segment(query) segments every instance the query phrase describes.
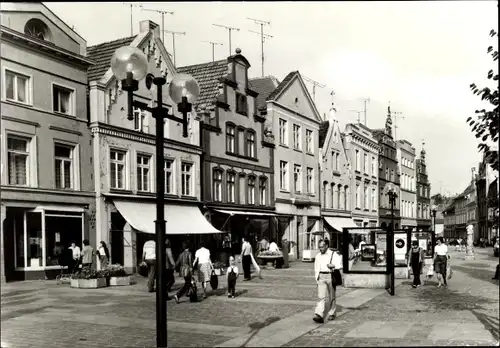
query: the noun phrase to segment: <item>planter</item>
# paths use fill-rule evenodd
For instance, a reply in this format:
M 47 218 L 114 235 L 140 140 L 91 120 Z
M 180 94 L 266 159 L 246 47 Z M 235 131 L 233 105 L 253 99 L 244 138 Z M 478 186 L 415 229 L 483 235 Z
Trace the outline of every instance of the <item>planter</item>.
M 124 276 L 120 277 L 110 277 L 109 280 L 109 285 L 112 286 L 126 286 L 131 285 L 133 284 L 132 280 L 130 276 Z
M 105 287 L 107 286 L 107 282 L 106 278 L 97 278 L 93 279 L 71 279 L 71 285 L 69 285 L 73 288 L 98 288 Z

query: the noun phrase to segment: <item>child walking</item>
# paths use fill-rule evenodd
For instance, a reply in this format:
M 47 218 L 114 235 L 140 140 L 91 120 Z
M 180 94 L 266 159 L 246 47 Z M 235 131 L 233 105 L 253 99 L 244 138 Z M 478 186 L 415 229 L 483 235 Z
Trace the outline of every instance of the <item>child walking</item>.
M 239 275 L 238 267 L 236 265 L 234 256 L 230 256 L 229 261 L 230 265 L 229 266 L 226 274 L 228 286 L 228 298 L 234 298 L 235 296 L 235 289 L 236 281 Z

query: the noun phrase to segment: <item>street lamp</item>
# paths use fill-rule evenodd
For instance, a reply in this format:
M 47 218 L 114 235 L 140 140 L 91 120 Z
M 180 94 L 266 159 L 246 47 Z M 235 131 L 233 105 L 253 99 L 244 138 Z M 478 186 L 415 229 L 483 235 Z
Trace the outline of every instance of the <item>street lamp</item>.
M 434 256 L 434 251 L 436 236 L 436 222 L 437 206 L 435 205 L 434 204 L 431 208 L 431 214 L 433 218 L 433 226 L 431 239 L 432 243 L 431 251 L 432 249 L 431 258 L 433 254 Z
M 172 100 L 178 104 L 178 110 L 184 116 L 181 118 L 168 114 L 168 108 L 163 108 L 163 101 L 162 86 L 166 84 L 166 76 L 156 77 L 148 72 L 148 58 L 140 49 L 130 46 L 124 46 L 115 51 L 111 60 L 111 68 L 115 77 L 122 81 L 122 90 L 127 91 L 128 105 L 128 120 L 134 120 L 133 111 L 134 107 L 151 113 L 156 120 L 156 209 L 157 217 L 155 222 L 156 242 L 156 311 L 157 347 L 167 347 L 167 306 L 166 301 L 168 296 L 166 286 L 165 272 L 166 258 L 166 230 L 164 196 L 165 187 L 164 178 L 164 119 L 170 119 L 183 124 L 183 136 L 187 137 L 188 122 L 187 113 L 192 111 L 192 105 L 196 100 L 199 94 L 199 88 L 195 79 L 189 75 L 181 74 L 174 77 L 169 85 L 169 93 Z M 153 83 L 156 87 L 157 93 L 156 107 L 148 107 L 133 100 L 133 92 L 139 90 L 139 80 L 145 79 L 146 89 L 151 89 Z
M 391 223 L 387 232 L 387 249 L 388 255 L 387 260 L 387 264 L 390 270 L 390 295 L 394 296 L 395 292 L 394 287 L 394 262 L 395 264 L 394 257 L 394 208 L 396 201 L 397 196 L 395 185 L 390 182 L 385 185 L 384 190 L 388 196 L 390 205 L 391 213 Z

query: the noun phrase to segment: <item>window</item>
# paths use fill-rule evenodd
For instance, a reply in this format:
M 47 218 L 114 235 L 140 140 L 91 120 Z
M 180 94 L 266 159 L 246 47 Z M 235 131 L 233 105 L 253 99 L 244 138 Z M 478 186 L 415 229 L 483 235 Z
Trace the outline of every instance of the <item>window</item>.
M 359 184 L 356 184 L 356 207 L 358 210 L 361 206 L 361 200 L 360 193 L 361 195 L 360 186 Z
M 72 147 L 58 144 L 56 144 L 54 149 L 55 167 L 55 187 L 59 189 L 68 189 L 73 187 L 72 162 Z
M 375 176 L 376 174 L 376 158 L 372 156 L 371 161 L 372 159 L 371 166 L 371 174 Z
M 248 111 L 247 98 L 245 95 L 238 93 L 236 93 L 236 112 L 244 115 L 248 115 Z
M 297 192 L 301 192 L 302 187 L 301 186 L 302 181 L 301 174 L 301 165 L 294 165 L 294 191 Z
M 72 114 L 72 102 L 73 90 L 59 86 L 53 84 L 53 111 L 70 115 Z
M 248 187 L 247 204 L 255 204 L 255 178 L 253 177 L 249 177 L 248 180 Z
M 298 125 L 294 124 L 293 127 L 293 141 L 294 149 L 296 149 L 300 150 L 301 148 L 301 136 L 300 131 L 301 133 L 301 127 Z
M 8 136 L 7 146 L 8 150 L 8 181 L 9 185 L 17 185 L 24 186 L 28 185 L 28 171 L 29 147 L 30 140 L 26 138 L 10 136 Z
M 367 185 L 364 185 L 364 209 L 369 209 L 369 193 Z
M 111 188 L 118 189 L 125 189 L 125 161 L 126 161 L 125 157 L 126 153 L 121 151 L 111 150 L 110 153 L 110 172 L 111 178 L 110 176 L 111 183 L 110 181 Z
M 355 157 L 356 163 L 355 163 L 356 165 L 355 170 L 358 171 L 360 170 L 360 154 L 359 150 L 356 150 L 355 155 L 356 153 L 356 159 Z
M 182 163 L 181 166 L 181 195 L 186 196 L 193 196 L 192 181 L 192 174 L 193 164 L 189 163 Z
M 226 151 L 230 153 L 236 153 L 235 148 L 235 126 L 233 125 L 227 124 L 226 127 Z
M 306 179 L 307 193 L 314 193 L 313 176 L 313 168 L 309 168 L 309 166 L 306 171 L 307 171 L 306 175 L 307 177 Z
M 149 185 L 150 167 L 150 156 L 142 155 L 137 155 L 137 170 L 136 174 L 137 182 L 137 190 L 139 191 L 148 192 L 150 187 Z
M 9 100 L 27 104 L 30 104 L 29 95 L 29 87 L 30 77 L 7 70 L 5 70 L 5 96 L 7 100 Z
M 173 182 L 173 173 L 174 161 L 169 159 L 165 159 L 164 162 L 164 171 L 165 189 L 165 193 L 168 194 L 172 194 L 174 193 Z
M 280 189 L 283 190 L 288 190 L 288 162 L 282 161 L 280 161 Z
M 366 154 L 364 154 L 364 173 L 367 173 L 368 175 L 368 155 Z
M 371 208 L 372 210 L 376 210 L 376 189 L 374 188 L 372 188 L 371 197 Z
M 246 135 L 247 137 L 246 141 L 247 140 L 246 144 L 247 146 L 246 151 L 246 155 L 249 157 L 255 158 L 256 157 L 255 148 L 255 133 L 248 130 Z
M 311 153 L 313 153 L 313 134 L 312 130 L 306 129 L 306 152 Z
M 259 189 L 260 205 L 266 205 L 267 199 L 267 179 L 265 178 L 260 178 L 259 183 Z
M 145 122 L 147 114 L 147 111 L 145 111 L 137 107 L 134 107 L 134 130 L 142 132 L 144 132 L 145 126 Z
M 279 138 L 280 144 L 284 145 L 288 145 L 287 126 L 287 121 L 282 119 L 279 119 Z
M 218 202 L 222 202 L 222 171 L 218 170 L 214 170 L 213 175 L 213 183 L 214 201 Z

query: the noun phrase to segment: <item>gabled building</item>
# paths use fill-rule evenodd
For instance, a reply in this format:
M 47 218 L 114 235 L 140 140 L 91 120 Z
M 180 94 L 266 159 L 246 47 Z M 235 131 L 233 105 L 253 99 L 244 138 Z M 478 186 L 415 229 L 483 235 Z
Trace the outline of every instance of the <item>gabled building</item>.
M 419 231 L 431 231 L 431 208 L 430 204 L 431 190 L 430 184 L 428 180 L 428 175 L 425 157 L 426 152 L 422 145 L 422 149 L 420 153 L 420 158 L 416 159 L 417 183 L 417 229 Z
M 70 247 L 72 241 L 81 246 L 83 238 L 95 239 L 95 213 L 94 184 L 91 166 L 93 159 L 90 145 L 91 135 L 87 125 L 87 104 L 86 100 L 87 70 L 94 62 L 86 56 L 86 41 L 43 4 L 23 2 L 13 3 L 3 2 L 1 6 L 1 90 L 1 213 L 0 260 L 2 281 L 51 278 L 60 273 L 61 267 L 58 263 L 58 249 Z
M 320 137 L 320 167 L 321 173 L 320 178 L 322 190 L 321 191 L 321 212 L 323 219 L 324 230 L 328 232 L 331 242 L 331 246 L 336 249 L 340 249 L 340 244 L 342 237 L 343 228 L 358 226 L 352 218 L 352 187 L 355 187 L 351 163 L 351 154 L 358 139 L 353 130 L 352 125 L 347 125 L 346 129 L 346 133 L 342 135 L 336 115 L 336 110 L 332 104 L 327 121 L 323 123 L 323 129 L 327 132 L 321 132 L 323 136 Z
M 401 216 L 401 227 L 415 232 L 417 228 L 417 206 L 416 183 L 416 174 L 415 149 L 409 141 L 405 140 L 399 140 L 397 143 L 397 155 L 399 168 L 401 185 L 401 194 L 399 198 L 401 210 L 400 212 Z
M 273 163 L 275 175 L 274 180 L 276 207 L 280 227 L 279 236 L 287 239 L 292 244 L 291 257 L 306 260 L 312 260 L 318 251 L 319 235 L 314 233 L 321 230 L 320 217 L 320 188 L 319 183 L 320 177 L 318 164 L 320 156 L 319 149 L 319 129 L 321 121 L 321 117 L 311 97 L 299 72 L 294 70 L 286 76 L 266 98 L 266 105 L 262 106 L 261 112 L 266 114 L 275 136 L 276 146 Z M 269 89 L 262 88 L 262 79 L 252 80 L 252 85 L 258 88 L 259 95 L 265 96 Z M 268 78 L 268 86 L 272 85 L 273 79 Z
M 115 50 L 126 45 L 139 48 L 147 55 L 149 63 L 148 72 L 156 76 L 165 75 L 168 84 L 177 73 L 161 40 L 160 29 L 156 23 L 147 20 L 140 22 L 140 33 L 134 36 L 100 44 L 88 48 L 88 55 L 98 63 L 88 70 L 89 89 L 90 125 L 93 137 L 93 165 L 96 190 L 96 238 L 92 241 L 96 245 L 102 240 L 110 245 L 111 262 L 123 264 L 127 270 L 134 272 L 141 259 L 143 243 L 155 233 L 156 208 L 155 203 L 156 184 L 155 149 L 156 122 L 150 113 L 136 108 L 133 121 L 127 120 L 127 93 L 122 91 L 120 82 L 114 77 L 109 63 Z M 166 203 L 165 208 L 166 232 L 173 244 L 173 250 L 180 250 L 181 239 L 188 238 L 190 234 L 214 233 L 218 232 L 206 220 L 200 210 L 201 164 L 200 130 L 198 114 L 193 110 L 189 117 L 189 137 L 182 137 L 182 126 L 175 121 L 164 120 L 164 152 L 163 175 Z M 139 90 L 134 93 L 134 99 L 150 107 L 155 106 L 156 96 L 155 86 L 149 91 L 144 81 L 139 81 Z M 168 96 L 168 88 L 163 88 L 163 106 L 170 109 L 169 113 L 182 118 Z
M 379 205 L 378 201 L 379 193 L 379 185 L 378 174 L 379 160 L 378 158 L 380 146 L 377 140 L 373 135 L 371 130 L 361 123 L 355 124 L 347 124 L 344 133 L 344 144 L 350 166 L 349 171 L 350 183 L 349 202 L 349 209 L 352 213 L 352 219 L 357 227 L 373 227 L 378 226 L 379 216 Z
M 228 232 L 223 239 L 212 241 L 211 247 L 225 254 L 241 252 L 241 238 L 244 237 L 255 245 L 256 238 L 276 238 L 277 227 L 273 217 L 275 217 L 274 163 L 274 146 L 273 139 L 265 129 L 266 115 L 257 110 L 257 101 L 258 93 L 250 88 L 248 74 L 250 63 L 241 53 L 241 49 L 236 49 L 236 53 L 225 60 L 177 68 L 179 72 L 190 74 L 198 80 L 201 88 L 201 95 L 196 107 L 200 109 L 199 114 L 202 118 L 200 142 L 203 150 L 201 169 L 203 210 L 207 219 L 218 229 Z
M 397 147 L 392 135 L 392 121 L 390 107 L 388 107 L 388 113 L 385 126 L 385 129 L 377 129 L 372 132 L 375 139 L 377 139 L 379 146 L 379 172 L 378 176 L 379 186 L 379 223 L 382 228 L 387 228 L 391 223 L 391 208 L 389 198 L 387 194 L 388 183 L 392 183 L 394 187 L 397 197 L 401 196 L 400 187 L 400 175 L 397 157 Z M 394 229 L 401 229 L 400 204 L 399 198 L 397 198 L 393 208 L 394 210 Z

